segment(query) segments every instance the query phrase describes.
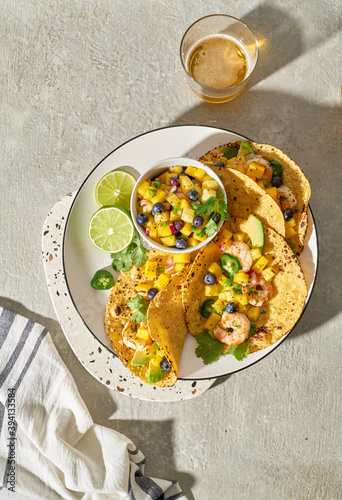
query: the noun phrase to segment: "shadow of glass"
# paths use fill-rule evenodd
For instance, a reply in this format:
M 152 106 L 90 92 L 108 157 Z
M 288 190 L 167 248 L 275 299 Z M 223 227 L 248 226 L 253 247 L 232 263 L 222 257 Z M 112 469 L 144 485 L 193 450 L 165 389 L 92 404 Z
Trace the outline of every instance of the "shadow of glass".
M 310 204 L 314 217 L 319 242 L 324 242 L 319 249 L 319 264 L 315 287 L 309 303 L 299 325 L 295 328 L 296 332 L 305 333 L 327 322 L 341 311 L 341 292 L 337 293 L 337 287 L 341 288 L 342 278 L 341 268 L 332 264 L 334 256 L 339 255 L 342 244 L 342 233 L 339 229 L 342 223 L 342 211 L 337 208 L 340 204 L 340 187 L 342 183 L 342 176 L 339 162 L 342 152 L 342 144 L 339 138 L 341 134 L 341 106 L 318 105 L 296 96 L 275 91 L 263 91 L 251 89 L 230 102 L 222 105 L 213 105 L 202 102 L 173 121 L 172 125 L 185 124 L 197 124 L 214 126 L 234 131 L 261 143 L 268 143 L 282 150 L 297 162 L 304 171 L 310 182 L 313 195 Z M 191 150 L 186 154 L 191 157 Z
M 330 16 L 325 23 L 322 24 L 321 28 L 314 31 L 314 37 L 310 37 L 310 32 L 304 34 L 302 26 L 302 21 L 291 15 L 285 10 L 267 3 L 263 3 L 241 18 L 252 30 L 257 38 L 259 43 L 260 52 L 258 64 L 253 76 L 247 86 L 251 88 L 258 83 L 296 59 L 302 55 L 307 49 L 311 50 L 333 36 L 339 29 L 335 16 Z

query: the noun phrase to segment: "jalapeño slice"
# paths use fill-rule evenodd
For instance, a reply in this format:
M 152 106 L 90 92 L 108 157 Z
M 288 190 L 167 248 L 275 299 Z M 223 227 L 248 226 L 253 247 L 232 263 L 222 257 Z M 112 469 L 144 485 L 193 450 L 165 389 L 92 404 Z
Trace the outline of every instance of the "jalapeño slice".
M 229 278 L 231 278 L 242 268 L 239 259 L 230 255 L 231 254 L 223 254 L 220 259 L 220 265 L 223 270 L 225 276 Z
M 281 164 L 279 162 L 275 161 L 270 161 L 270 165 L 271 165 L 273 171 L 273 175 L 281 177 L 283 174 L 283 168 Z
M 95 274 L 91 281 L 91 285 L 94 289 L 101 290 L 107 290 L 113 287 L 114 283 L 114 279 L 112 275 L 108 271 L 104 270 L 100 270 L 95 273 Z
M 203 317 L 208 318 L 212 312 L 215 312 L 213 308 L 212 309 L 212 304 L 216 301 L 212 299 L 207 299 L 202 305 L 199 312 Z

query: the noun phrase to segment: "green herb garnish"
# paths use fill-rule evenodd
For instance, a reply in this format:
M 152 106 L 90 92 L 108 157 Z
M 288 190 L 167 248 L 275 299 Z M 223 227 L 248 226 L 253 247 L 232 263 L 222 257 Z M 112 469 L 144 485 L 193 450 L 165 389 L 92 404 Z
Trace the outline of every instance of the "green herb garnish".
M 229 160 L 230 159 L 237 156 L 239 149 L 236 147 L 224 147 L 223 150 L 223 156 Z
M 149 304 L 149 302 L 145 300 L 142 296 L 138 294 L 132 299 L 127 302 L 127 306 L 132 310 L 133 310 L 133 314 L 131 318 L 132 323 L 138 323 L 142 321 L 146 321 L 147 319 L 147 311 Z
M 249 348 L 250 340 L 246 340 L 245 342 L 230 347 L 227 352 L 233 354 L 235 358 L 239 361 L 240 361 L 244 358 L 246 358 L 249 352 Z
M 152 183 L 156 188 L 160 188 L 162 186 L 162 182 L 160 181 L 152 181 Z
M 218 360 L 222 352 L 223 344 L 218 340 L 210 335 L 209 332 L 204 331 L 199 333 L 196 337 L 196 341 L 199 343 L 195 351 L 196 356 L 203 359 L 204 364 L 210 364 Z
M 157 191 L 153 189 L 149 188 L 148 191 L 149 191 L 149 195 L 152 197 L 154 197 L 156 195 Z
M 137 267 L 141 266 L 148 260 L 145 254 L 149 251 L 143 245 L 140 240 L 138 236 L 135 236 L 130 244 L 122 251 L 110 254 L 112 262 L 112 267 L 117 271 L 121 271 L 126 272 L 131 268 L 133 264 Z

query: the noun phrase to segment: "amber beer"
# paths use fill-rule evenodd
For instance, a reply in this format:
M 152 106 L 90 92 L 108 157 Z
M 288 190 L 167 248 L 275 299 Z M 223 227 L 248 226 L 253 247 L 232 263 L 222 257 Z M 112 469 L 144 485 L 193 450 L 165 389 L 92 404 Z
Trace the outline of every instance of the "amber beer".
M 214 35 L 201 40 L 192 50 L 189 55 L 188 69 L 191 76 L 200 83 L 208 87 L 217 88 L 227 88 L 237 85 L 243 81 L 247 74 L 247 56 L 242 46 L 232 39 L 226 36 Z
M 256 66 L 259 54 L 259 49 L 256 37 L 247 25 L 235 17 L 223 14 L 213 14 L 202 18 L 196 21 L 188 28 L 183 36 L 180 47 L 181 62 L 185 71 L 188 83 L 192 91 L 203 100 L 215 103 L 226 102 L 236 97 L 242 91 Z

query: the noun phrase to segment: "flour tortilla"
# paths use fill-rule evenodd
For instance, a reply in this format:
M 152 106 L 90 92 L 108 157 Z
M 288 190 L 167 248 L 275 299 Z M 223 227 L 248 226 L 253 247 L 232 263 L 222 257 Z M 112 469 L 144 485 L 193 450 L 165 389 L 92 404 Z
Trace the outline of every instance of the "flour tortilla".
M 311 194 L 311 190 L 309 182 L 301 168 L 290 158 L 280 150 L 267 144 L 261 144 L 251 141 L 247 141 L 256 153 L 262 155 L 266 160 L 279 162 L 283 167 L 283 184 L 291 189 L 297 201 L 296 210 L 294 217 L 296 224 L 294 228 L 298 234 L 291 240 L 296 244 L 295 251 L 298 256 L 303 251 L 305 237 L 308 225 L 308 207 Z M 239 147 L 241 141 L 222 145 L 206 153 L 200 160 L 204 163 L 214 163 L 218 161 L 222 161 L 222 157 L 219 156 L 225 147 Z M 237 172 L 237 177 L 244 176 L 249 188 L 251 178 L 234 170 L 223 167 L 217 171 L 218 167 L 212 167 L 215 172 L 220 176 L 226 177 L 226 190 L 229 189 L 229 185 L 230 177 L 223 174 L 223 171 Z M 285 236 L 274 223 L 274 221 L 267 221 L 267 217 L 263 219 L 263 213 L 259 214 L 255 210 L 253 213 L 268 225 L 274 229 L 282 236 Z M 270 197 L 269 206 L 273 214 L 275 204 L 278 208 L 278 210 L 281 214 L 280 208 L 272 198 L 260 188 L 269 199 Z M 239 217 L 247 217 L 243 209 L 239 214 L 235 207 L 233 215 Z M 252 180 L 252 182 L 257 188 L 259 186 Z
M 169 281 L 151 302 L 148 311 L 147 322 L 151 337 L 165 353 L 167 358 L 171 364 L 172 369 L 160 381 L 153 385 L 160 387 L 170 386 L 176 383 L 180 358 L 187 331 L 182 304 L 182 298 L 181 288 L 187 273 L 186 265 L 183 270 L 171 276 Z M 129 271 L 121 274 L 112 288 L 106 308 L 104 321 L 106 332 L 112 344 L 115 353 L 127 368 L 144 382 L 148 384 L 148 364 L 143 366 L 135 366 L 130 364 L 135 352 L 124 344 L 122 337 L 122 330 L 132 315 L 132 311 L 126 304 L 138 294 L 135 287 L 140 284 L 148 282 L 141 268 L 133 266 Z M 172 258 L 172 254 L 157 250 L 153 250 L 147 254 L 149 261 L 157 261 L 159 267 L 167 267 L 166 259 Z M 176 312 L 177 320 L 172 318 Z M 172 324 L 178 328 L 171 329 Z M 165 311 L 165 317 L 163 321 L 163 311 Z M 154 279 L 150 281 L 152 287 Z
M 264 227 L 264 234 L 265 240 L 263 253 L 278 271 L 272 282 L 274 289 L 274 294 L 271 299 L 263 304 L 262 309 L 266 312 L 261 314 L 255 323 L 257 328 L 255 336 L 251 338 L 249 350 L 250 353 L 264 349 L 275 343 L 293 328 L 300 317 L 304 307 L 307 294 L 307 288 L 303 272 L 298 259 L 282 237 L 269 227 Z M 200 251 L 190 269 L 183 287 L 183 302 L 185 317 L 190 333 L 195 337 L 202 331 L 207 320 L 199 312 L 201 306 L 207 298 L 204 294 L 204 275 L 208 272 L 208 268 L 213 261 L 218 261 L 222 253 L 217 243 L 219 235 Z M 232 232 L 244 232 L 246 220 L 238 218 L 232 218 L 230 222 L 226 222 L 223 227 Z M 223 352 L 227 351 L 225 347 Z

